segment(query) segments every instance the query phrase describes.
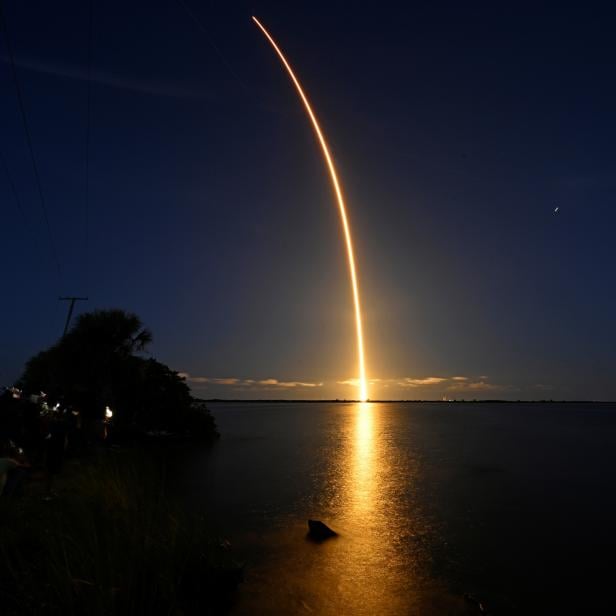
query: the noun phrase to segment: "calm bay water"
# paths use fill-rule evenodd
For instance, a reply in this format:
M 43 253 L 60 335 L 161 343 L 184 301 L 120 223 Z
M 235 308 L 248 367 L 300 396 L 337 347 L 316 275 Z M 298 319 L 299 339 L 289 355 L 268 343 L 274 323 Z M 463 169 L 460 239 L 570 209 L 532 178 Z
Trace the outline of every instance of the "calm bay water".
M 478 606 L 463 597 L 470 592 L 493 614 L 584 614 L 611 598 L 616 518 L 616 406 L 593 404 L 510 404 L 400 403 L 378 404 L 227 403 L 210 405 L 223 437 L 211 453 L 198 455 L 186 465 L 186 479 L 194 505 L 205 508 L 215 529 L 231 539 L 237 555 L 247 561 L 247 575 L 234 610 L 238 614 L 477 614 Z M 307 518 L 321 519 L 341 535 L 320 545 L 306 540 Z

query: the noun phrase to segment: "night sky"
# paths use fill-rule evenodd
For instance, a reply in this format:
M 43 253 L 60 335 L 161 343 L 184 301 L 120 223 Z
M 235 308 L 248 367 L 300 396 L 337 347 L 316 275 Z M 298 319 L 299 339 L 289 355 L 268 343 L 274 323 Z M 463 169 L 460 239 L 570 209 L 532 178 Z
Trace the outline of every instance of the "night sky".
M 0 32 L 0 148 L 22 204 L 20 211 L 4 169 L 0 169 L 2 299 L 1 303 L 0 384 L 11 385 L 29 356 L 58 340 L 68 308 L 58 295 L 88 295 L 77 311 L 118 307 L 137 313 L 154 334 L 151 355 L 187 375 L 194 392 L 203 397 L 254 398 L 354 398 L 355 388 L 343 383 L 357 375 L 353 307 L 337 208 L 314 135 L 286 73 L 249 16 L 255 13 L 281 45 L 305 86 L 332 147 L 346 193 L 357 254 L 364 313 L 368 372 L 372 398 L 616 399 L 616 199 L 616 101 L 614 17 L 606 6 L 502 3 L 379 3 L 355 6 L 346 2 L 186 2 L 205 28 L 200 28 L 179 1 L 93 2 L 89 226 L 86 234 L 85 188 L 88 49 L 88 1 L 3 1 L 52 234 L 62 272 L 58 275 L 34 179 L 4 39 Z

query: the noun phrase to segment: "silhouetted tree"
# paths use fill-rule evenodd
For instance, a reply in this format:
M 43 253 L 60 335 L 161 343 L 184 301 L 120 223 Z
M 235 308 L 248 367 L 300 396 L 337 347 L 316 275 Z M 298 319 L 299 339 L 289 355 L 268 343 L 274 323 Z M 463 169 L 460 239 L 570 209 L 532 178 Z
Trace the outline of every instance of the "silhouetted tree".
M 102 310 L 80 315 L 71 330 L 53 346 L 29 359 L 19 385 L 28 392 L 45 391 L 53 401 L 59 399 L 80 409 L 86 419 L 101 419 L 106 405 L 114 409 L 114 422 L 118 427 L 137 426 L 143 429 L 180 430 L 189 428 L 194 422 L 195 410 L 188 386 L 179 374 L 156 360 L 140 356 L 152 339 L 152 335 L 136 315 L 120 310 Z M 215 434 L 214 424 L 210 417 L 211 428 Z
M 99 414 L 106 405 L 116 405 L 116 392 L 126 386 L 127 368 L 135 353 L 143 351 L 152 338 L 151 333 L 145 329 L 137 316 L 121 310 L 104 310 L 80 315 L 71 330 L 51 348 L 36 355 L 27 362 L 25 371 L 19 384 L 28 391 L 44 390 L 54 399 L 60 398 L 79 407 L 87 414 Z

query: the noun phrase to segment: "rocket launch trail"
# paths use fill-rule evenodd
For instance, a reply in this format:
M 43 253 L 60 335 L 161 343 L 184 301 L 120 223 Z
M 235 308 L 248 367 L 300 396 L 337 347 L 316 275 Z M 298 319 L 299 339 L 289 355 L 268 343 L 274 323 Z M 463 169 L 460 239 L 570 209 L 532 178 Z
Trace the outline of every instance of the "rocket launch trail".
M 349 270 L 350 274 L 355 313 L 359 376 L 359 386 L 358 399 L 365 402 L 368 398 L 361 309 L 358 283 L 352 239 L 348 217 L 341 187 L 329 148 L 312 107 L 296 75 L 279 47 L 270 34 L 254 15 L 253 20 L 265 36 L 279 57 L 296 89 L 309 117 L 321 147 L 324 158 L 327 166 L 338 205 L 347 252 Z

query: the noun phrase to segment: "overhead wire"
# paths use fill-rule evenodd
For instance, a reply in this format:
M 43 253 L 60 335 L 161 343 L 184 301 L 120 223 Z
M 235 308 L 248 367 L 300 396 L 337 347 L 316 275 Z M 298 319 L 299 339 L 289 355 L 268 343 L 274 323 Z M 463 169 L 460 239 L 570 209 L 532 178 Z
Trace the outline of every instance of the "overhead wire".
M 29 227 L 30 223 L 28 216 L 27 216 L 20 197 L 6 161 L 4 154 L 0 150 L 0 165 L 7 180 L 17 208 L 25 225 Z
M 2 31 L 8 55 L 11 72 L 15 88 L 23 126 L 29 153 L 40 203 L 51 247 L 52 256 L 55 263 L 59 282 L 62 276 L 62 271 L 58 254 L 54 240 L 39 171 L 35 155 L 21 88 L 16 67 L 6 18 L 3 8 L 2 0 L 0 0 L 0 27 Z
M 93 0 L 89 0 L 88 19 L 88 24 L 87 65 L 86 122 L 85 149 L 85 178 L 84 213 L 84 277 L 86 289 L 88 287 L 89 275 L 89 239 L 90 197 L 90 152 L 91 130 L 92 86 L 92 58 L 93 36 Z
M 32 226 L 30 218 L 27 214 L 21 199 L 4 154 L 0 150 L 0 165 L 2 168 L 11 192 L 13 196 L 16 207 L 22 219 L 25 228 L 32 234 L 34 247 L 40 258 L 44 261 L 44 256 L 41 250 L 40 244 L 37 240 L 32 229 Z

